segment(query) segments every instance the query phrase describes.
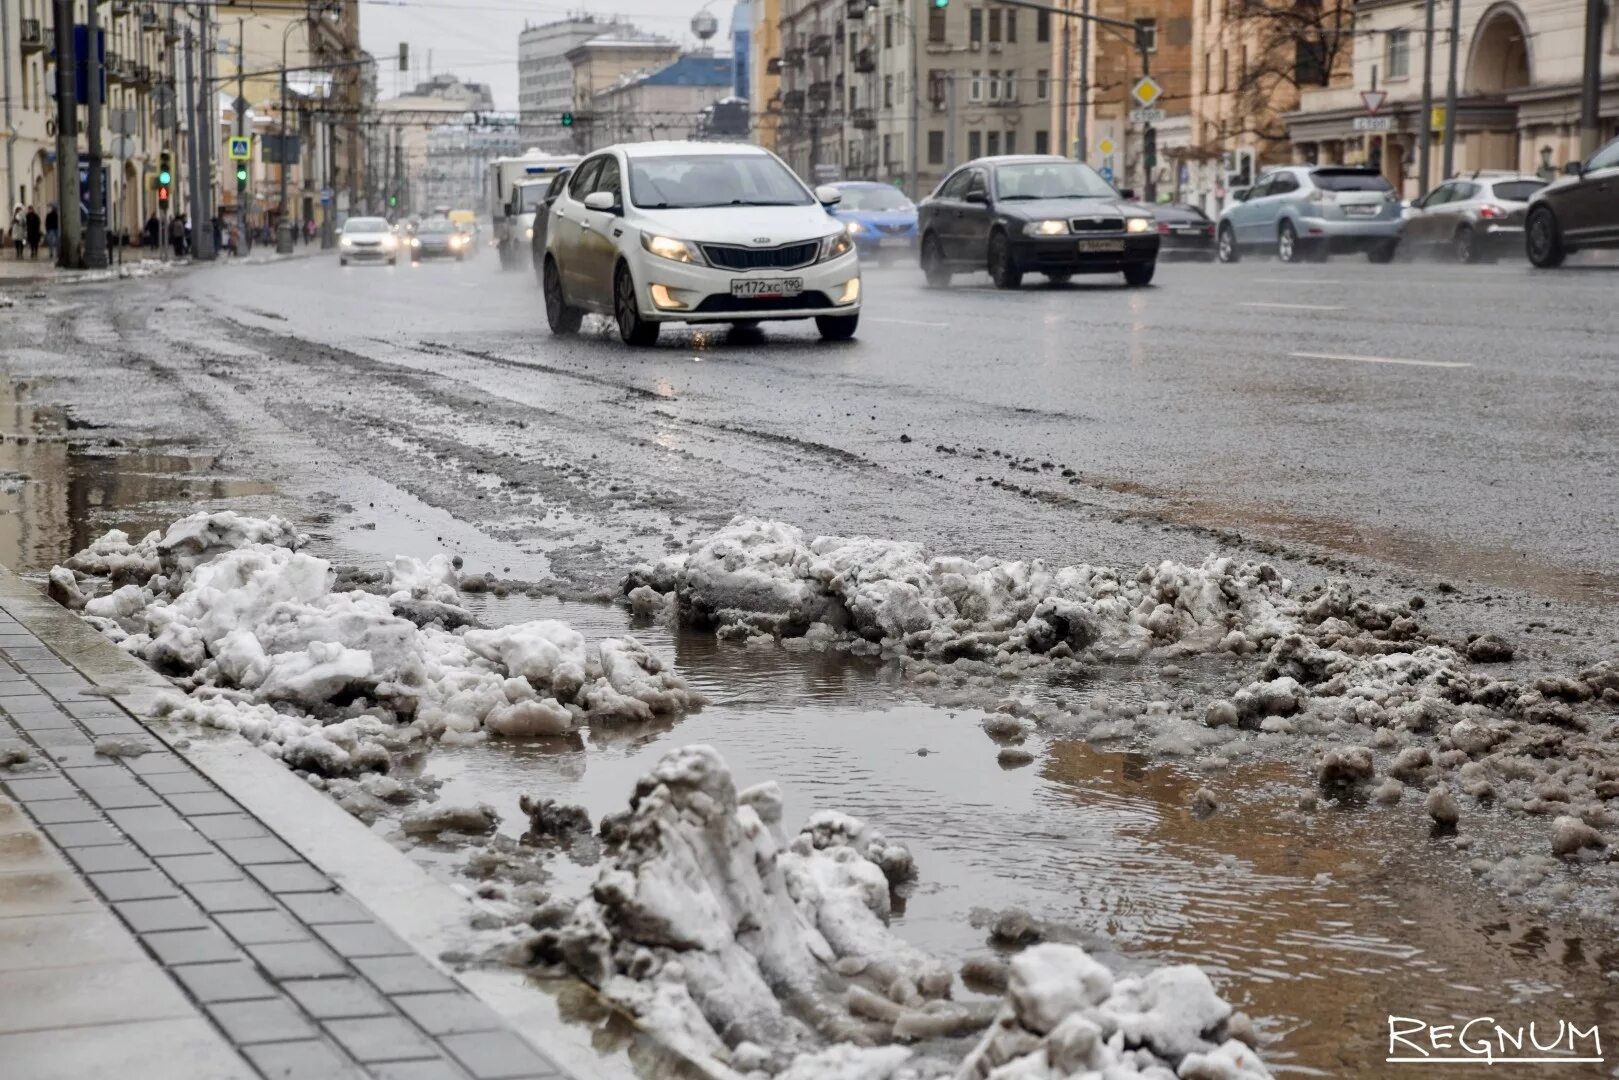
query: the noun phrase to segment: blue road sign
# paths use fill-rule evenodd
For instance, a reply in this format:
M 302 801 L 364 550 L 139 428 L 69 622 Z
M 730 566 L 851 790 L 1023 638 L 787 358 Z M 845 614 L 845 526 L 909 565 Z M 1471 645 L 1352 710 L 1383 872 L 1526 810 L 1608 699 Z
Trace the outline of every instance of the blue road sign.
M 1099 170 L 1100 175 L 1107 183 L 1112 184 L 1114 181 L 1114 171 L 1112 165 L 1104 164 Z
M 328 187 L 322 189 L 320 193 L 320 202 L 324 205 L 328 205 L 332 203 L 333 199 L 333 190 Z

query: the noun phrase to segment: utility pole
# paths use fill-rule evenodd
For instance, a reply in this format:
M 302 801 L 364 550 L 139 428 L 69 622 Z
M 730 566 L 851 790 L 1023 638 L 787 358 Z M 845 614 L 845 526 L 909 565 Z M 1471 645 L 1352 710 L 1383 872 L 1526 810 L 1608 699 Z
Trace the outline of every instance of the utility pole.
M 186 113 L 194 119 L 188 124 L 187 153 L 189 192 L 189 204 L 193 236 L 193 249 L 199 258 L 205 243 L 211 251 L 212 231 L 211 219 L 199 216 L 202 212 L 202 190 L 206 182 L 199 165 L 199 143 L 201 139 L 196 121 L 199 114 L 197 109 L 193 35 L 189 26 L 185 32 L 185 79 Z M 160 242 L 167 242 L 165 236 Z
M 1059 103 L 1057 152 L 1063 156 L 1074 156 L 1075 145 L 1070 143 L 1069 126 L 1070 87 L 1073 79 L 1072 24 L 1069 20 L 1063 20 L 1061 31 L 1062 35 L 1062 54 L 1061 77 L 1059 92 Z
M 0 98 L 3 102 L 5 129 L 5 161 L 7 201 L 12 198 L 10 193 L 16 191 L 14 165 L 14 143 L 17 137 L 13 124 L 11 31 L 10 26 L 12 9 L 6 3 L 0 3 L 0 55 L 0 62 L 4 71 L 0 75 L 4 83 L 0 87 Z
M 236 60 L 237 72 L 237 95 L 233 105 L 236 134 L 239 138 L 245 134 L 245 114 L 247 110 L 245 99 L 245 19 L 238 17 L 238 43 Z M 239 185 L 236 198 L 238 227 L 243 247 L 250 253 L 252 246 L 247 225 L 247 203 L 250 190 Z M 251 166 L 249 165 L 249 184 L 251 181 Z
M 1603 18 L 1605 9 L 1604 0 L 1586 0 L 1584 66 L 1580 105 L 1581 160 L 1588 160 L 1600 144 L 1600 125 L 1599 102 L 1600 96 Z
M 922 97 L 922 74 L 919 61 L 919 33 L 917 20 L 911 15 L 904 15 L 910 29 L 910 69 L 911 79 L 909 131 L 910 165 L 910 195 L 913 200 L 920 200 L 922 196 L 919 177 L 921 152 L 920 139 L 920 117 Z
M 954 71 L 946 73 L 947 109 L 947 129 L 948 133 L 946 171 L 954 170 L 957 160 L 956 134 L 957 130 L 957 106 L 956 77 Z
M 280 104 L 278 114 L 279 137 L 278 168 L 278 207 L 279 217 L 276 233 L 276 251 L 282 255 L 293 251 L 292 227 L 287 208 L 288 191 L 287 186 L 288 149 L 287 140 L 287 107 L 288 89 L 287 66 L 287 41 L 291 31 L 291 27 L 283 34 L 282 51 L 282 65 L 280 75 Z
M 75 87 L 74 26 L 74 0 L 54 0 L 57 57 L 56 68 L 57 94 L 57 176 L 60 237 L 58 265 L 64 268 L 79 267 L 81 224 L 78 210 L 80 203 L 77 188 L 78 170 Z
M 1089 86 L 1090 0 L 1082 0 L 1080 27 L 1080 56 L 1079 60 L 1077 116 L 1076 130 L 1080 149 L 1077 159 L 1081 161 L 1088 161 L 1089 145 L 1088 114 L 1089 102 Z
M 195 169 L 200 181 L 200 200 L 193 200 L 191 215 L 193 230 L 193 258 L 210 261 L 218 255 L 213 246 L 213 222 L 215 218 L 214 191 L 215 175 L 213 151 L 219 132 L 216 92 L 212 78 L 211 56 L 213 51 L 210 39 L 211 18 L 209 0 L 204 0 L 200 5 L 199 59 L 200 67 L 199 100 L 188 110 L 193 119 L 193 127 L 197 128 Z
M 1442 158 L 1442 178 L 1449 178 L 1454 173 L 1454 146 L 1457 118 L 1456 114 L 1458 85 L 1458 58 L 1460 27 L 1460 0 L 1451 0 L 1451 16 L 1449 46 L 1449 70 L 1446 92 Z
M 98 10 L 101 0 L 88 0 L 86 29 L 87 121 L 88 212 L 85 239 L 85 265 L 87 269 L 102 269 L 108 265 L 106 196 L 102 173 L 102 142 L 101 137 L 104 76 L 104 54 L 99 45 L 99 29 Z
M 1418 158 L 1419 196 L 1429 192 L 1433 93 L 1432 79 L 1435 21 L 1435 0 L 1425 0 L 1424 64 L 1421 96 Z

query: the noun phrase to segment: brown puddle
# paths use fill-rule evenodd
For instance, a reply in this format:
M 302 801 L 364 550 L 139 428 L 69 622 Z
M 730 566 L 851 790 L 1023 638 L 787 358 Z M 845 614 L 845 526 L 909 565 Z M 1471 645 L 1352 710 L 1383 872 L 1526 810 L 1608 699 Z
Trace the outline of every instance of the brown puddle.
M 213 477 L 217 459 L 212 455 L 166 453 L 152 447 L 96 445 L 93 435 L 75 427 L 63 409 L 36 401 L 33 382 L 18 382 L 0 374 L 0 563 L 24 572 L 43 570 L 66 559 L 109 528 L 122 528 L 135 539 L 193 511 L 199 505 L 268 494 L 275 488 L 266 482 Z
M 832 658 L 716 643 L 710 636 L 633 627 L 715 700 L 698 713 L 657 725 L 529 742 L 438 749 L 427 760 L 447 802 L 489 802 L 514 838 L 524 830 L 518 795 L 536 793 L 583 804 L 594 819 L 624 806 L 637 778 L 671 747 L 704 742 L 721 750 L 742 786 L 773 778 L 784 786 L 789 824 L 825 807 L 857 814 L 913 848 L 921 882 L 894 922 L 905 937 L 956 962 L 990 948 L 978 912 L 1020 907 L 1124 969 L 1167 961 L 1204 966 L 1229 1000 L 1255 1017 L 1276 1075 L 1383 1078 L 1423 1069 L 1385 1063 L 1388 1014 L 1444 1024 L 1479 1016 L 1541 1026 L 1561 1020 L 1612 1028 L 1619 998 L 1604 973 L 1619 966 L 1611 934 L 1509 910 L 1468 878 L 1468 854 L 1428 835 L 1412 805 L 1291 814 L 1304 778 L 1294 766 L 1273 762 L 1243 764 L 1211 776 L 1073 740 L 1032 739 L 1037 761 L 1025 769 L 1001 769 L 975 709 L 949 710 L 907 699 L 879 670 Z M 625 632 L 626 618 L 614 609 L 548 602 L 540 615 L 564 619 L 591 636 Z M 558 893 L 581 896 L 597 872 L 558 855 L 549 864 Z M 1128 672 L 1103 670 L 1092 688 L 1121 701 L 1132 695 Z M 1206 784 L 1224 807 L 1207 819 L 1189 813 L 1191 794 Z M 1515 1077 L 1509 1066 L 1445 1065 L 1446 1075 Z M 415 857 L 451 874 L 462 853 L 416 848 Z M 1606 1076 L 1597 1066 L 1558 1065 L 1559 1076 Z

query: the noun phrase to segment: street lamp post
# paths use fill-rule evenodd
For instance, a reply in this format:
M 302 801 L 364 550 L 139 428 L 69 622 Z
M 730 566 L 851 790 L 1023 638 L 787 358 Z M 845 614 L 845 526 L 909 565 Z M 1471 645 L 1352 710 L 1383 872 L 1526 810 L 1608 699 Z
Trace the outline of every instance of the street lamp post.
M 299 21 L 293 19 L 284 31 L 282 45 L 282 61 L 280 75 L 280 93 L 278 151 L 278 174 L 279 189 L 278 204 L 280 217 L 277 227 L 276 251 L 281 254 L 292 253 L 294 243 L 291 224 L 287 210 L 287 176 L 288 154 L 286 117 L 288 96 L 287 55 L 288 42 L 291 32 L 299 27 Z

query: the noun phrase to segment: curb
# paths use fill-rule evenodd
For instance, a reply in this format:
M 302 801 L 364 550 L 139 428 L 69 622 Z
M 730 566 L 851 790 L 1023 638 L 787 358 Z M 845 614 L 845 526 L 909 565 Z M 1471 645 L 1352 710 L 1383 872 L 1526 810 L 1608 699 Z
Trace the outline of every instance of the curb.
M 109 698 L 129 711 L 146 731 L 198 771 L 339 886 L 434 967 L 486 1004 L 522 1039 L 572 1075 L 592 1078 L 633 1077 L 630 1062 L 656 1061 L 659 1077 L 704 1078 L 726 1075 L 679 1057 L 580 981 L 553 980 L 547 993 L 515 969 L 484 968 L 450 971 L 436 958 L 447 952 L 463 949 L 473 940 L 470 919 L 477 909 L 475 902 L 442 882 L 290 771 L 236 735 L 198 727 L 146 722 L 159 695 L 176 691 L 166 679 L 117 648 L 79 618 L 6 568 L 0 565 L 0 601 L 15 620 Z M 599 1046 L 601 1021 L 611 1016 L 622 1022 L 619 1052 L 610 1056 Z M 565 1022 L 563 1009 L 591 1016 L 593 1023 Z

